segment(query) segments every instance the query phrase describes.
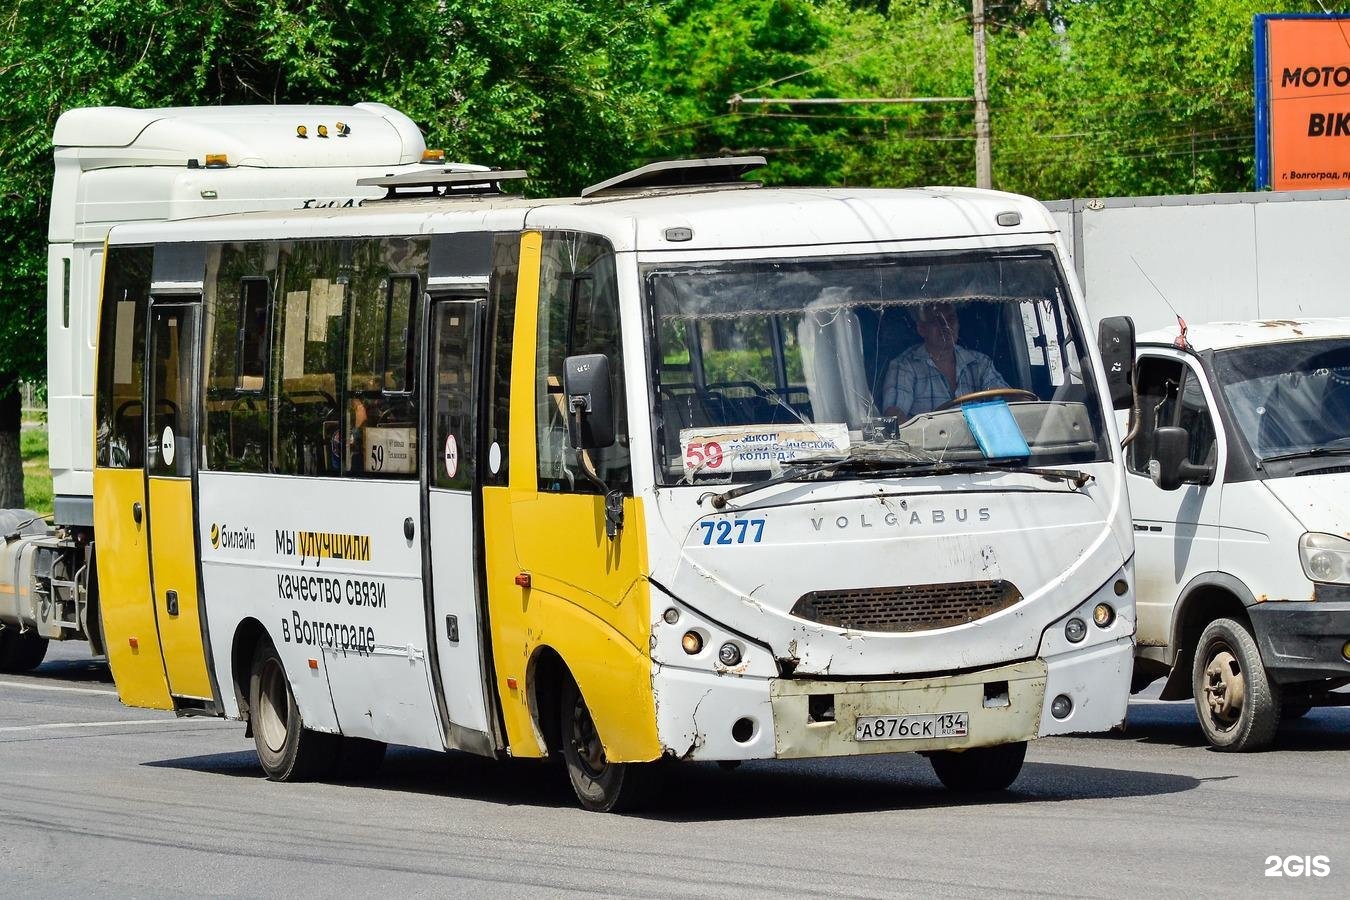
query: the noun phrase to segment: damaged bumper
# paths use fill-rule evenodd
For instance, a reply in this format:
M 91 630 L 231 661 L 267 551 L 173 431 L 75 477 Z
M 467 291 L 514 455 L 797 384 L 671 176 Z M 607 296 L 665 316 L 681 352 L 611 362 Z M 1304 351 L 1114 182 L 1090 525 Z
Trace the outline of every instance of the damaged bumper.
M 779 679 L 773 682 L 771 691 L 777 758 L 792 758 L 968 748 L 1028 740 L 1037 736 L 1048 669 L 1042 661 L 1034 660 L 977 672 L 932 678 L 871 682 L 842 682 Z M 870 740 L 858 740 L 858 719 L 870 717 L 892 717 L 909 722 L 926 723 L 928 717 L 948 714 L 964 715 L 965 735 L 941 737 L 920 736 Z
M 673 709 L 687 702 L 693 710 L 692 719 L 681 727 L 678 743 L 666 740 L 668 752 L 691 760 L 726 760 L 817 757 L 974 748 L 1061 734 L 1105 731 L 1124 721 L 1132 663 L 1132 641 L 1128 637 L 1041 659 L 946 676 L 868 681 L 733 677 L 667 669 L 662 673 L 664 698 L 663 739 L 671 733 Z M 964 714 L 964 734 L 928 737 L 920 727 L 916 735 L 891 739 L 859 740 L 859 720 L 891 717 L 921 723 L 945 714 Z M 1061 703 L 1057 716 L 1051 705 L 1060 696 L 1068 697 L 1068 712 Z

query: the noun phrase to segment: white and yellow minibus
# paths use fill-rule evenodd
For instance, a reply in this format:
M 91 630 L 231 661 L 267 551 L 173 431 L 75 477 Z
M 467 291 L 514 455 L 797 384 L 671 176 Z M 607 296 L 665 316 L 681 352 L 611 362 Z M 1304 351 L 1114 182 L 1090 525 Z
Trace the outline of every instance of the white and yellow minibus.
M 1050 216 L 1029 198 L 971 190 L 768 189 L 739 178 L 763 160 L 746 158 L 650 165 L 566 199 L 526 199 L 501 192 L 519 171 L 378 178 L 389 197 L 354 208 L 247 214 L 113 227 L 108 239 L 98 340 L 93 491 L 98 580 L 110 665 L 124 703 L 245 720 L 268 778 L 356 777 L 374 768 L 388 743 L 493 756 L 563 757 L 580 803 L 593 810 L 628 809 L 648 796 L 663 761 L 798 758 L 913 751 L 928 755 L 940 779 L 955 790 L 1004 789 L 1017 777 L 1030 739 L 1109 728 L 1123 721 L 1129 689 L 1134 618 L 1130 525 L 1109 383 Z

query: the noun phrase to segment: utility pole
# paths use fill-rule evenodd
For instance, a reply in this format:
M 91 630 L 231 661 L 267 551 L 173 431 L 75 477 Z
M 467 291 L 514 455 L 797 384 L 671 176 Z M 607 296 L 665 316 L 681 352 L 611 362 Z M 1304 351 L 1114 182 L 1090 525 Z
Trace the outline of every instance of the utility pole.
M 988 102 L 985 32 L 984 0 L 973 0 L 974 75 L 975 128 L 976 142 L 976 187 L 984 189 L 992 188 L 992 170 Z

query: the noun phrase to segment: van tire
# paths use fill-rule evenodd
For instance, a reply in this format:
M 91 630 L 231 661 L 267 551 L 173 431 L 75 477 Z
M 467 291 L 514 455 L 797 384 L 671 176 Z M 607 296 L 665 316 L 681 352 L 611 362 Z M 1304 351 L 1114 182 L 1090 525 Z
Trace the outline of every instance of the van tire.
M 29 672 L 38 667 L 42 662 L 48 649 L 49 641 L 34 630 L 20 631 L 15 626 L 0 626 L 0 672 L 11 674 L 19 674 Z
M 565 679 L 560 691 L 561 737 L 563 755 L 569 779 L 578 800 L 585 809 L 596 812 L 629 812 L 646 805 L 659 793 L 661 778 L 660 763 L 616 763 L 607 761 L 597 728 L 575 682 L 571 677 Z
M 975 748 L 959 751 L 937 751 L 929 754 L 929 761 L 937 777 L 948 790 L 958 793 L 980 793 L 1007 790 L 1017 778 L 1023 766 L 1028 743 L 1023 741 L 999 745 Z
M 268 779 L 279 782 L 292 782 L 319 779 L 331 773 L 336 765 L 340 736 L 310 730 L 305 727 L 297 705 L 283 664 L 274 646 L 267 640 L 262 640 L 255 651 L 249 682 L 249 719 L 259 760 Z
M 1241 622 L 1227 617 L 1210 622 L 1200 637 L 1194 658 L 1192 677 L 1197 715 L 1206 738 L 1214 749 L 1226 752 L 1246 752 L 1264 750 L 1272 744 L 1281 718 L 1281 696 L 1279 686 L 1270 679 L 1263 665 L 1257 644 L 1248 628 Z

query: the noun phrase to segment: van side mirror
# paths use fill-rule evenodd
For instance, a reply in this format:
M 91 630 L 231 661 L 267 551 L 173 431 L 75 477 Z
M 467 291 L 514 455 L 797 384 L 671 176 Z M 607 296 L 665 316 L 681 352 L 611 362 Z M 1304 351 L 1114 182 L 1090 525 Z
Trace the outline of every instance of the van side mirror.
M 1117 410 L 1130 409 L 1133 404 L 1133 382 L 1136 346 L 1134 322 L 1127 315 L 1103 318 L 1099 323 L 1098 346 L 1105 370 L 1107 383 L 1113 408 Z
M 1172 491 L 1184 484 L 1212 484 L 1214 472 L 1212 466 L 1192 464 L 1188 459 L 1190 435 L 1186 429 L 1178 426 L 1164 426 L 1156 429 L 1154 436 L 1154 445 L 1149 464 L 1149 474 L 1154 483 L 1162 490 Z
M 574 448 L 580 450 L 599 449 L 611 446 L 615 443 L 615 422 L 609 360 L 604 354 L 589 354 L 566 357 L 563 369 L 563 385 L 570 442 Z

